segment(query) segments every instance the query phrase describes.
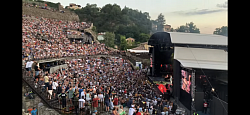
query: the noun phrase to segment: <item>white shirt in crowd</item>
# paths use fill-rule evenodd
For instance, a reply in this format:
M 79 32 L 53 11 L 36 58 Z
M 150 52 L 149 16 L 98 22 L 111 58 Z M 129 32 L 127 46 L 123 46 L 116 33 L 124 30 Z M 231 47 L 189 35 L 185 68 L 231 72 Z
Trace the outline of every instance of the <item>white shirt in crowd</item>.
M 83 108 L 82 107 L 84 108 L 84 106 L 83 106 L 85 102 L 85 100 L 83 99 L 79 99 L 79 108 Z
M 133 115 L 133 114 L 136 110 L 134 108 L 130 108 L 129 111 L 128 115 Z
M 56 88 L 58 85 L 58 83 L 57 82 L 53 82 L 52 86 L 53 87 L 51 88 L 56 90 Z
M 26 68 L 32 67 L 33 61 L 28 61 L 26 64 Z
M 157 105 L 157 101 L 156 98 L 153 102 L 154 105 Z
M 85 99 L 85 92 L 83 91 L 82 90 L 80 99 L 82 99 L 82 97 L 83 95 Z
M 146 104 L 147 107 L 149 107 L 149 101 L 147 101 Z

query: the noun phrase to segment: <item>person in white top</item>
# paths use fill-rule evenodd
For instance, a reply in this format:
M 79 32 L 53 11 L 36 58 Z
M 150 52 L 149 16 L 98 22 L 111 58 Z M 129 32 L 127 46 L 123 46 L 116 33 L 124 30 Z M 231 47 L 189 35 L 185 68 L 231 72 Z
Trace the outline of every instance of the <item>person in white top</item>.
M 30 76 L 31 72 L 31 66 L 32 68 L 33 61 L 28 61 L 26 64 L 26 69 L 28 72 L 28 76 Z
M 83 98 L 85 97 L 83 96 L 82 95 L 80 100 L 79 98 L 79 106 L 80 110 L 84 109 L 85 105 L 84 107 L 85 104 L 85 100 Z
M 85 89 L 83 89 L 83 92 L 82 90 L 80 99 L 85 99 Z
M 153 102 L 154 106 L 158 105 L 157 104 L 157 102 L 156 98 Z
M 55 98 L 56 92 L 57 94 L 56 90 L 58 86 L 58 83 L 56 82 L 56 78 L 52 84 L 53 94 Z
M 146 105 L 149 109 L 149 101 L 148 102 L 147 100 Z
M 134 115 L 132 114 L 136 112 L 135 107 L 133 104 L 130 109 L 129 107 L 129 111 L 128 115 Z

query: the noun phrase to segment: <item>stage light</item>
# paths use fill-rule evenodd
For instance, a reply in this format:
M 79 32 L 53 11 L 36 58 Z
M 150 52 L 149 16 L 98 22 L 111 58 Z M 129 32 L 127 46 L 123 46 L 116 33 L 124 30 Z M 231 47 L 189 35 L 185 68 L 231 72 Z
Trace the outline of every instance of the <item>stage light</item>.
M 162 63 L 161 66 L 162 68 Z
M 192 101 L 194 101 L 194 98 L 192 98 Z
M 216 89 L 212 88 L 212 92 L 214 92 L 214 90 Z

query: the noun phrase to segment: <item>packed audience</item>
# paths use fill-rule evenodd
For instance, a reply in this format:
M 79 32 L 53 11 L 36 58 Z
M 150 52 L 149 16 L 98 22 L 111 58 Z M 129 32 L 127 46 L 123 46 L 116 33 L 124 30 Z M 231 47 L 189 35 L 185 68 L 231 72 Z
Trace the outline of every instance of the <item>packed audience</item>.
M 37 85 L 42 85 L 43 91 L 48 93 L 48 99 L 54 98 L 58 99 L 61 103 L 62 108 L 74 106 L 79 114 L 89 108 L 86 105 L 92 104 L 94 108 L 94 114 L 96 110 L 97 112 L 97 107 L 105 106 L 104 111 L 110 112 L 114 115 L 130 115 L 142 113 L 145 115 L 151 115 L 157 113 L 159 113 L 163 115 L 167 115 L 173 112 L 173 103 L 165 99 L 160 95 L 156 94 L 154 91 L 153 85 L 146 79 L 145 74 L 143 74 L 141 70 L 133 70 L 131 66 L 128 61 L 121 58 L 115 57 L 104 59 L 86 57 L 86 59 L 81 58 L 81 59 L 66 60 L 68 67 L 66 68 L 62 68 L 57 71 L 53 73 L 46 71 L 41 70 L 37 75 L 35 83 Z M 129 108 L 129 111 L 124 111 L 123 108 L 125 107 Z M 99 106 L 98 102 L 101 102 Z
M 76 42 L 70 42 L 70 40 L 65 36 L 68 34 L 73 34 L 69 32 L 64 32 L 64 28 L 77 28 L 79 27 L 79 23 L 73 22 L 65 22 L 52 19 L 42 18 L 37 19 L 29 18 L 23 18 L 22 29 L 22 54 L 24 59 L 25 57 L 25 60 L 32 59 L 42 59 L 47 58 L 64 57 L 68 56 L 85 55 L 107 54 L 108 52 L 105 48 L 105 44 L 82 44 L 80 40 L 80 42 L 74 41 Z M 46 38 L 49 38 L 45 41 L 41 39 L 36 39 L 39 37 L 37 36 L 42 36 Z
M 75 22 L 66 22 L 52 19 L 40 18 L 23 18 L 22 35 L 23 35 L 22 42 L 23 46 L 22 49 L 23 63 L 26 67 L 27 75 L 34 77 L 35 85 L 36 89 L 41 87 L 44 93 L 48 94 L 48 99 L 57 99 L 60 103 L 62 108 L 73 107 L 76 113 L 81 113 L 88 109 L 90 103 L 94 108 L 93 115 L 99 114 L 97 108 L 104 105 L 105 107 L 104 111 L 109 112 L 113 115 L 134 115 L 132 114 L 141 115 L 147 115 L 158 114 L 167 115 L 173 113 L 176 109 L 173 103 L 167 100 L 160 95 L 155 93 L 153 86 L 147 79 L 141 70 L 133 70 L 128 61 L 121 58 L 115 57 L 103 59 L 101 58 L 93 58 L 89 55 L 107 54 L 111 53 L 105 49 L 105 44 L 83 44 L 80 42 L 72 42 L 65 36 L 72 33 L 64 32 L 64 28 L 79 28 L 79 23 Z M 84 55 L 87 57 L 85 58 L 66 60 L 67 68 L 61 68 L 54 72 L 47 71 L 39 68 L 36 61 L 29 61 L 33 59 L 38 59 L 53 58 L 71 56 L 75 56 L 77 55 Z M 44 36 L 50 38 L 47 42 L 37 38 L 37 36 Z M 124 107 L 130 108 L 125 112 Z M 23 17 L 27 17 L 24 14 Z

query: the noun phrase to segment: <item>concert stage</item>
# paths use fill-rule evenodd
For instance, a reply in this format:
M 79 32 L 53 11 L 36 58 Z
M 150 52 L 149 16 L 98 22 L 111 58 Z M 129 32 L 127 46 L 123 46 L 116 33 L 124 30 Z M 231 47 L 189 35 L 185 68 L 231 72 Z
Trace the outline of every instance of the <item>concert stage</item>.
M 170 84 L 170 82 L 165 81 L 165 78 L 161 77 L 152 77 L 148 76 L 148 78 L 151 83 L 158 84 L 164 84 L 162 85 Z

